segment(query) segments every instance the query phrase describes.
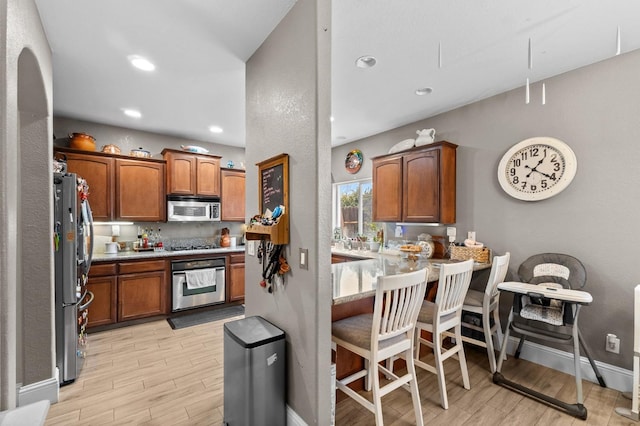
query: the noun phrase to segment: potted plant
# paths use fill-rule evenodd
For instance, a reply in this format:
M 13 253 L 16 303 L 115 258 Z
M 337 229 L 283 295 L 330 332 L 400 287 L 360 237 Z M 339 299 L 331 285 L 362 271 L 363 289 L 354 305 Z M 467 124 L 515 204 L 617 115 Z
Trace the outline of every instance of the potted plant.
M 383 245 L 384 239 L 383 230 L 377 226 L 378 225 L 372 222 L 368 225 L 370 230 L 372 234 L 372 241 L 369 245 L 371 251 L 378 252 L 382 243 Z

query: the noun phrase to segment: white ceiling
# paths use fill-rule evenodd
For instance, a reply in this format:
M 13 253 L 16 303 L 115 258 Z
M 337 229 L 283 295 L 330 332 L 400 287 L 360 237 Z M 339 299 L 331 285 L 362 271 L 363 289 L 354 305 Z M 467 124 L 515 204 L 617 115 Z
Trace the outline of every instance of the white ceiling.
M 527 77 L 533 83 L 616 55 L 618 27 L 621 54 L 640 48 L 640 2 L 635 0 L 339 0 L 333 2 L 332 37 L 332 140 L 336 146 L 441 113 L 524 85 Z M 296 0 L 110 0 L 36 0 L 53 53 L 54 114 L 62 116 L 234 146 L 245 146 L 245 62 L 292 7 Z M 151 74 L 133 68 L 126 58 L 133 53 L 147 57 L 157 65 Z M 369 70 L 355 67 L 355 60 L 364 54 L 377 57 L 377 65 Z M 123 108 L 140 109 L 143 118 L 131 119 L 122 113 Z M 433 87 L 430 95 L 416 96 L 416 88 Z M 213 135 L 207 128 L 218 124 L 225 132 Z M 540 102 L 540 93 L 531 93 L 531 102 Z M 553 91 L 547 90 L 547 102 L 553 102 Z M 533 66 L 529 69 L 529 39 Z

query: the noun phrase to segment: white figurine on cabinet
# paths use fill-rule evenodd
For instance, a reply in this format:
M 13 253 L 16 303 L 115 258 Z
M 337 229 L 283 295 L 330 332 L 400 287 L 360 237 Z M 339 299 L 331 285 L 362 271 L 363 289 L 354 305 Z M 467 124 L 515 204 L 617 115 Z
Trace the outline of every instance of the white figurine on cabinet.
M 432 129 L 425 129 L 419 130 L 416 132 L 418 135 L 417 139 L 415 141 L 415 146 L 420 146 L 428 144 L 433 143 L 435 139 L 435 129 L 431 128 Z

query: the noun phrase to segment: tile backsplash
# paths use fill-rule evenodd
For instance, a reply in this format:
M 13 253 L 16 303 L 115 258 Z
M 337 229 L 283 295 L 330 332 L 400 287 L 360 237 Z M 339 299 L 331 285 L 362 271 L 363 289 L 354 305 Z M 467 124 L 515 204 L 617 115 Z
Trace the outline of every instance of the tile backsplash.
M 94 242 L 95 252 L 102 253 L 105 249 L 105 243 L 112 241 L 113 237 L 117 241 L 121 242 L 136 241 L 138 234 L 138 228 L 153 230 L 155 232 L 160 229 L 162 240 L 167 248 L 175 241 L 180 241 L 189 240 L 193 243 L 213 242 L 218 246 L 222 228 L 229 228 L 231 237 L 237 237 L 239 245 L 244 233 L 244 224 L 236 222 L 197 222 L 193 223 L 173 222 L 139 222 L 132 225 L 118 225 L 115 229 L 113 225 L 94 225 Z M 114 231 L 120 235 L 113 236 Z

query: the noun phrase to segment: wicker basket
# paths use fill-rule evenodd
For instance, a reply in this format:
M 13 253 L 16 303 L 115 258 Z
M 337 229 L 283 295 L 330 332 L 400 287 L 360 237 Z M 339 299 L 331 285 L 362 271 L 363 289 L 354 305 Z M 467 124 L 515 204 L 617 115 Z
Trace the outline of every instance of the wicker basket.
M 465 260 L 472 259 L 476 262 L 481 263 L 490 263 L 490 251 L 487 247 L 477 248 L 461 246 L 450 246 L 450 260 Z

